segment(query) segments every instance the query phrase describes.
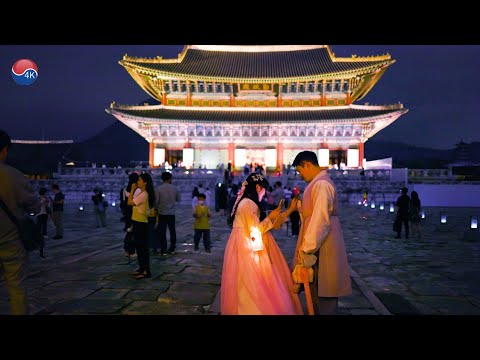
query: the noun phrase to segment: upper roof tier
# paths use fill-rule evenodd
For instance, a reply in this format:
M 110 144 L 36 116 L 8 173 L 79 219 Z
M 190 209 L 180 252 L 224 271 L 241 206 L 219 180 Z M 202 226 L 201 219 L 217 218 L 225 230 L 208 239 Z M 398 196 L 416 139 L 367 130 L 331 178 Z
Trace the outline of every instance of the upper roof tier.
M 339 58 L 334 55 L 328 45 L 275 45 L 271 46 L 191 45 L 187 45 L 177 59 L 149 58 L 136 58 L 125 55 L 120 64 L 127 68 L 134 69 L 138 71 L 175 78 L 187 78 L 237 80 L 259 79 L 264 80 L 311 79 L 325 77 L 331 77 L 354 72 L 365 73 L 388 67 L 394 62 L 389 54 L 385 55 L 366 57 L 358 57 L 354 55 L 350 58 Z

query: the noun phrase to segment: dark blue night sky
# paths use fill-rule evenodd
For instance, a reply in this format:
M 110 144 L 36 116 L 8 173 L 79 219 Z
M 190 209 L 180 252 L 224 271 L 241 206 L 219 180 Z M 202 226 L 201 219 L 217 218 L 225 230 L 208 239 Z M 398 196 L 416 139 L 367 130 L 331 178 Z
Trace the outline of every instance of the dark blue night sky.
M 137 104 L 149 98 L 118 63 L 126 53 L 133 56 L 173 58 L 182 51 L 184 45 L 0 45 L 0 128 L 4 129 L 15 139 L 70 139 L 81 141 L 97 133 L 117 120 L 104 111 L 112 101 L 122 104 Z M 389 53 L 397 62 L 392 65 L 369 94 L 357 104 L 368 102 L 373 105 L 383 105 L 401 102 L 411 111 L 376 135 L 374 139 L 401 142 L 418 146 L 442 149 L 451 148 L 462 139 L 466 142 L 480 141 L 480 127 L 477 115 L 480 77 L 480 45 L 331 45 L 332 51 L 338 56 L 350 56 L 354 54 L 361 56 L 378 55 Z M 20 58 L 29 58 L 38 65 L 39 78 L 32 86 L 18 86 L 11 77 L 11 66 Z

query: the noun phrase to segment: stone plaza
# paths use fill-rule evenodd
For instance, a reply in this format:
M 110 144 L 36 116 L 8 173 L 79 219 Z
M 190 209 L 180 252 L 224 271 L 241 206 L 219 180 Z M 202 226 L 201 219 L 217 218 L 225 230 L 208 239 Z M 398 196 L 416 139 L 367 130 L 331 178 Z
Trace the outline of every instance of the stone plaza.
M 136 258 L 129 259 L 124 256 L 123 247 L 124 232 L 118 207 L 109 207 L 107 215 L 107 227 L 96 228 L 92 206 L 88 206 L 82 211 L 71 204 L 66 206 L 64 238 L 59 240 L 46 239 L 45 260 L 35 252 L 29 254 L 29 274 L 27 282 L 31 314 L 40 315 L 94 315 L 220 315 L 220 284 L 224 250 L 230 231 L 223 216 L 213 210 L 212 227 L 212 253 L 206 253 L 201 244 L 199 252 L 193 249 L 193 219 L 190 205 L 178 205 L 176 218 L 177 246 L 175 255 L 151 255 L 152 279 L 134 280 L 130 273 L 137 268 Z M 478 208 L 426 208 L 426 217 L 422 222 L 423 238 L 395 239 L 392 229 L 393 215 L 389 210 L 344 204 L 340 215 L 351 268 L 353 295 L 339 299 L 340 315 L 392 315 L 415 314 L 444 315 L 480 315 L 480 243 L 477 232 L 469 229 L 468 216 L 478 215 Z M 290 264 L 296 242 L 287 223 L 279 230 L 272 232 Z M 0 288 L 0 314 L 8 314 L 7 292 L 2 282 Z M 440 225 L 440 212 L 448 214 L 448 223 Z M 48 236 L 53 236 L 53 225 L 49 222 Z M 300 296 L 305 307 L 304 293 Z

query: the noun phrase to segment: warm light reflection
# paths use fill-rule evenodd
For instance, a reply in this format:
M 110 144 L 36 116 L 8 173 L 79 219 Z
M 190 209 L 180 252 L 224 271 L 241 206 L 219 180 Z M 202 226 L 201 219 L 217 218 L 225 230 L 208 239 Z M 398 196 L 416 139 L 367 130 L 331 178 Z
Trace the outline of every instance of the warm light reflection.
M 258 227 L 251 227 L 250 237 L 249 241 L 248 239 L 250 249 L 255 252 L 263 250 L 263 246 L 262 235 Z

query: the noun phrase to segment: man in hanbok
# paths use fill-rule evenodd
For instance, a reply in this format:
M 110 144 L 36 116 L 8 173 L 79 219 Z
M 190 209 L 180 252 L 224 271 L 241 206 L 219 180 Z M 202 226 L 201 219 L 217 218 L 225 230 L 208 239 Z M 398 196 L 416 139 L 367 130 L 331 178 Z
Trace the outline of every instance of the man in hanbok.
M 343 234 L 338 214 L 337 192 L 334 184 L 326 171 L 327 167 L 320 167 L 315 153 L 311 151 L 303 151 L 297 155 L 292 165 L 296 168 L 303 180 L 308 183 L 303 196 L 303 200 L 299 210 L 302 217 L 302 222 L 294 258 L 294 265 L 300 265 L 306 267 L 312 267 L 314 271 L 313 281 L 311 285 L 313 300 L 317 307 L 316 314 L 323 315 L 333 315 L 337 313 L 338 303 L 338 298 L 352 293 L 349 267 Z M 318 299 L 315 299 L 315 294 L 318 294 Z

